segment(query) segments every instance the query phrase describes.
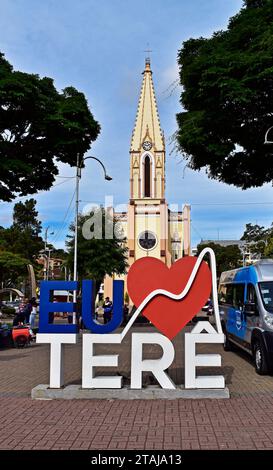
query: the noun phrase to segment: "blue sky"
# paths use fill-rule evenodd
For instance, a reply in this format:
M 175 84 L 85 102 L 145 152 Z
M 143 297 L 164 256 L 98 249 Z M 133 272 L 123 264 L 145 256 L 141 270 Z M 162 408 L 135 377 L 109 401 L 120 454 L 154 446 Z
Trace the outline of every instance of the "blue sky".
M 183 41 L 191 37 L 210 36 L 214 31 L 226 28 L 229 17 L 237 13 L 242 5 L 242 0 L 138 0 L 82 0 L 78 2 L 71 0 L 42 0 L 0 0 L 0 49 L 16 69 L 54 78 L 56 87 L 60 89 L 72 85 L 85 93 L 94 116 L 101 124 L 102 132 L 89 153 L 102 159 L 113 179 L 112 183 L 104 181 L 100 167 L 93 161 L 88 162 L 81 181 L 81 208 L 89 201 L 103 204 L 105 195 L 114 195 L 114 204 L 127 203 L 129 195 L 129 144 L 134 123 L 141 82 L 147 43 L 153 51 L 151 55 L 153 74 L 161 122 L 167 141 L 167 199 L 169 203 L 192 203 L 192 245 L 196 245 L 200 239 L 237 238 L 241 236 L 244 226 L 248 222 L 270 225 L 272 220 L 273 190 L 271 184 L 260 188 L 244 191 L 208 179 L 204 172 L 197 173 L 185 168 L 185 162 L 171 152 L 172 145 L 169 139 L 176 130 L 176 113 L 180 111 L 179 97 L 181 90 L 178 86 L 171 95 L 166 91 L 178 77 L 177 52 Z M 49 191 L 34 196 L 38 201 L 38 208 L 44 227 L 48 226 L 56 233 L 50 237 L 56 246 L 63 246 L 68 224 L 73 219 L 73 204 L 69 207 L 74 189 L 74 179 L 64 180 L 58 177 L 56 186 Z M 13 203 L 0 203 L 0 225 L 8 226 L 11 222 Z M 60 176 L 73 176 L 75 171 L 66 165 L 61 165 Z

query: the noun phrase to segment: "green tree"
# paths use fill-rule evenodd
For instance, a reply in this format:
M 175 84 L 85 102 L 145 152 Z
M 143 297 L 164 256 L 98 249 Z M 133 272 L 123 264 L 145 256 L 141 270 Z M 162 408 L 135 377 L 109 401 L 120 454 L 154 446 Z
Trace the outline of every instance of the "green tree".
M 246 227 L 242 237 L 241 236 L 241 240 L 245 240 L 247 242 L 256 242 L 266 237 L 265 236 L 265 235 L 268 231 L 268 229 L 265 229 L 265 227 L 254 224 L 249 223 L 245 225 L 247 226 Z
M 84 94 L 71 87 L 67 87 L 60 94 L 56 89 L 51 78 L 41 78 L 37 75 L 15 71 L 0 52 L 0 200 L 11 201 L 18 193 L 22 195 L 33 194 L 40 190 L 47 190 L 51 187 L 58 172 L 57 162 L 63 162 L 75 167 L 77 152 L 82 156 L 90 148 L 91 144 L 98 136 L 100 127 L 90 111 Z
M 54 252 L 53 250 L 53 255 L 51 256 L 55 256 L 53 257 L 58 258 L 64 261 L 67 259 L 67 255 L 68 255 L 66 251 L 62 249 L 58 248 L 60 249 L 54 249 L 53 245 L 49 244 L 48 245 L 48 246 L 53 248 Z
M 28 231 L 34 236 L 38 236 L 42 230 L 42 226 L 41 221 L 38 220 L 38 212 L 36 209 L 36 205 L 37 201 L 33 198 L 23 202 L 15 203 L 13 211 L 13 226 L 18 228 L 23 231 Z
M 80 215 L 78 219 L 78 273 L 79 279 L 92 279 L 96 281 L 96 290 L 98 291 L 100 285 L 103 281 L 105 275 L 113 276 L 114 274 L 119 275 L 126 273 L 127 263 L 127 249 L 124 245 L 124 240 L 120 240 L 120 228 L 113 217 L 102 207 L 94 210 L 87 216 Z M 72 234 L 68 235 L 68 239 L 66 243 L 68 250 L 68 257 L 67 262 L 72 272 L 73 271 L 74 239 L 75 227 L 73 223 L 70 227 Z M 97 228 L 100 238 L 91 238 L 95 228 Z M 107 237 L 112 231 L 113 237 Z M 97 227 L 93 226 L 98 223 Z M 115 226 L 115 230 L 111 229 Z
M 13 222 L 12 226 L 6 229 L 4 228 L 0 228 L 0 249 L 5 250 L 20 255 L 28 260 L 31 264 L 35 264 L 35 258 L 38 256 L 39 252 L 44 246 L 43 241 L 40 235 L 41 229 L 41 223 L 38 219 L 38 213 L 36 210 L 36 202 L 33 198 L 24 202 L 25 203 L 20 202 L 15 204 L 13 214 Z
M 239 245 L 231 245 L 224 247 L 216 243 L 211 242 L 205 245 L 201 243 L 197 246 L 197 256 L 205 247 L 209 247 L 213 249 L 215 254 L 216 259 L 217 271 L 218 278 L 222 272 L 238 268 L 242 265 L 242 254 L 238 246 Z
M 273 222 L 269 228 L 266 228 L 262 226 L 250 224 L 247 224 L 243 235 L 241 239 L 246 241 L 248 245 L 248 250 L 259 258 L 264 258 L 273 257 Z
M 7 287 L 16 285 L 18 282 L 18 278 L 22 276 L 26 276 L 27 272 L 27 268 L 28 260 L 17 254 L 12 253 L 8 251 L 0 251 L 0 287 Z
M 266 228 L 262 226 L 255 224 L 247 223 L 244 233 L 240 240 L 246 241 L 247 245 L 247 249 L 258 258 L 262 258 L 269 255 L 269 251 L 268 250 L 268 246 L 270 242 L 273 238 L 273 226 Z
M 264 257 L 267 258 L 273 258 L 273 237 L 271 237 L 267 242 L 267 243 L 264 249 Z
M 183 88 L 181 99 L 184 111 L 177 115 L 178 128 L 177 135 L 178 147 L 188 161 L 188 166 L 196 170 L 205 168 L 209 177 L 246 189 L 253 186 L 258 186 L 273 180 L 272 148 L 263 144 L 266 130 L 273 125 L 273 0 L 246 0 L 240 12 L 230 20 L 227 31 L 218 31 L 210 38 L 191 39 L 183 43 L 183 48 L 179 51 L 178 60 L 180 71 L 180 81 Z

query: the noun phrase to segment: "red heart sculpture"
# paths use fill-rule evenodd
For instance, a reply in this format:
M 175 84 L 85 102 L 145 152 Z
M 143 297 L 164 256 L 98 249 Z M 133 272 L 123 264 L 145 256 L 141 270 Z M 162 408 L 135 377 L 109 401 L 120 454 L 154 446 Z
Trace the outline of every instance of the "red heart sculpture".
M 174 300 L 162 295 L 158 295 L 151 300 L 142 310 L 142 314 L 160 331 L 170 339 L 176 336 L 181 329 L 192 319 L 205 304 L 210 296 L 212 283 L 210 269 L 206 262 L 202 261 L 196 276 L 188 293 L 182 300 Z M 180 294 L 185 287 L 197 260 L 197 257 L 187 257 L 179 259 L 169 268 L 161 261 L 156 258 L 150 257 L 145 257 L 137 260 L 131 267 L 128 273 L 127 282 L 128 294 L 137 308 L 147 296 L 149 294 L 156 289 L 164 289 L 174 294 Z

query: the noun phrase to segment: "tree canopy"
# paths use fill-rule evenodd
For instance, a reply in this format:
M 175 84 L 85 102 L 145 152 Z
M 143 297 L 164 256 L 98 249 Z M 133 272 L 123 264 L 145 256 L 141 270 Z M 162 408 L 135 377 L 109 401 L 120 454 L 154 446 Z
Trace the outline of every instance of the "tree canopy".
M 116 220 L 102 207 L 91 211 L 89 215 L 79 215 L 78 222 L 78 273 L 79 279 L 89 278 L 95 280 L 98 288 L 106 275 L 112 276 L 113 274 L 120 275 L 126 273 L 127 263 L 127 249 L 124 245 L 124 243 L 120 238 L 118 225 L 115 226 Z M 68 250 L 68 257 L 67 262 L 72 272 L 73 268 L 74 244 L 75 225 L 71 223 L 70 230 L 71 232 L 66 243 Z M 94 229 L 94 223 L 100 224 L 99 233 L 100 231 L 100 238 L 91 237 Z M 85 234 L 87 231 L 87 236 L 83 235 L 85 225 Z M 112 232 L 111 238 L 106 235 Z M 113 226 L 116 230 L 111 230 Z
M 61 92 L 57 92 L 52 79 L 47 77 L 41 78 L 37 75 L 14 71 L 10 64 L 0 52 L 0 200 L 10 201 L 17 195 L 33 194 L 40 190 L 46 190 L 51 187 L 58 172 L 57 163 L 62 162 L 76 167 L 77 152 L 82 156 L 90 148 L 91 144 L 98 136 L 100 127 L 90 111 L 84 94 L 71 87 L 66 88 Z
M 181 103 L 184 109 L 177 117 L 178 126 L 177 137 L 178 147 L 188 161 L 188 166 L 196 170 L 205 168 L 209 177 L 244 189 L 262 184 L 273 180 L 273 146 L 264 145 L 264 139 L 267 129 L 273 125 L 273 0 L 245 0 L 244 6 L 239 13 L 229 20 L 228 30 L 214 33 L 211 38 L 190 39 L 183 44 L 178 56 L 180 71 L 180 81 L 183 88 Z
M 42 229 L 40 220 L 38 220 L 38 212 L 36 209 L 36 201 L 32 198 L 23 202 L 19 202 L 14 205 L 13 214 L 13 225 L 22 231 L 26 230 L 30 232 L 34 236 L 38 236 L 41 232 Z
M 242 240 L 246 241 L 248 251 L 257 258 L 273 257 L 273 224 L 268 228 L 255 224 L 247 223 L 245 230 L 241 239 Z
M 8 228 L 0 227 L 0 251 L 7 251 L 19 255 L 25 259 L 27 259 L 29 263 L 34 264 L 40 250 L 43 248 L 44 244 L 41 235 L 40 237 L 41 229 L 41 223 L 38 218 L 38 213 L 36 210 L 36 202 L 34 199 L 30 199 L 23 202 L 19 202 L 14 205 L 13 216 L 13 224 Z
M 14 284 L 18 285 L 18 278 L 22 277 L 26 277 L 28 260 L 24 258 L 20 255 L 7 251 L 0 251 L 0 286 L 10 287 L 14 285 Z
M 40 265 L 37 261 L 40 256 L 40 252 L 44 250 L 45 243 L 41 235 L 42 230 L 41 223 L 38 212 L 36 209 L 36 200 L 32 198 L 15 204 L 13 211 L 13 223 L 9 228 L 0 227 L 0 281 L 6 285 L 19 287 L 19 283 L 22 279 L 27 277 L 27 265 L 32 264 L 38 277 L 44 274 Z M 66 264 L 67 253 L 62 249 L 55 249 L 52 244 L 47 243 L 47 247 L 51 249 L 51 257 L 61 259 Z
M 197 247 L 197 254 L 198 256 L 205 246 L 213 249 L 216 257 L 217 272 L 218 278 L 222 272 L 238 268 L 242 265 L 242 254 L 238 246 L 239 245 L 220 246 L 222 245 L 212 242 L 208 243 L 205 245 L 201 242 Z

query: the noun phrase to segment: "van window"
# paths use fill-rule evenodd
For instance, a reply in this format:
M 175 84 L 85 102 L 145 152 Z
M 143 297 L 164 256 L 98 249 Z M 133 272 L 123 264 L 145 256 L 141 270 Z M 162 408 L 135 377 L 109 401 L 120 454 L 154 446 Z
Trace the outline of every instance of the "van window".
M 239 308 L 243 306 L 244 302 L 244 296 L 245 284 L 234 284 L 233 287 L 233 301 L 232 305 L 236 308 Z
M 219 303 L 222 304 L 232 305 L 233 299 L 233 288 L 232 284 L 222 284 L 219 289 Z
M 226 285 L 222 284 L 221 286 L 220 284 L 218 295 L 219 303 L 221 304 L 225 303 L 226 297 Z
M 250 303 L 255 303 L 257 306 L 257 297 L 254 285 L 252 284 L 248 284 L 247 289 L 247 302 Z
M 271 281 L 264 281 L 266 282 L 261 282 L 259 283 L 259 287 L 263 303 L 264 306 L 267 311 L 272 312 L 273 312 L 273 282 Z

